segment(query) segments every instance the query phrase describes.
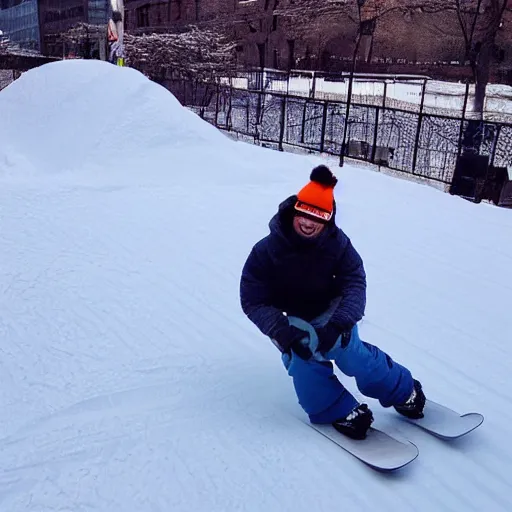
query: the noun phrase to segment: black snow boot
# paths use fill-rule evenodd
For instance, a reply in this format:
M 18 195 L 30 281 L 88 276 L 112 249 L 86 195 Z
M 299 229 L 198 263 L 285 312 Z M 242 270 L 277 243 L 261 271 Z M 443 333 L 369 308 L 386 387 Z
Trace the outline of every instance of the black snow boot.
M 403 404 L 394 406 L 397 412 L 411 419 L 419 419 L 424 417 L 423 411 L 425 404 L 426 398 L 424 393 L 422 390 L 422 386 L 420 382 L 414 379 L 414 385 L 413 390 L 410 396 L 407 401 Z
M 353 439 L 365 439 L 369 428 L 374 420 L 373 414 L 366 404 L 361 404 L 345 417 L 334 421 L 332 424 L 335 429 L 341 433 Z

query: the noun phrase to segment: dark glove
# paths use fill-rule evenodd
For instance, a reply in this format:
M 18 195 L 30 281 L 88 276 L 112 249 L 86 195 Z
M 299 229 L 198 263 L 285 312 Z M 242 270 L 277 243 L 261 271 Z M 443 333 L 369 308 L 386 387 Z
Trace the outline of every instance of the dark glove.
M 319 338 L 318 351 L 323 354 L 329 352 L 334 346 L 339 337 L 342 336 L 341 343 L 342 348 L 345 348 L 349 343 L 351 336 L 351 329 L 344 329 L 332 323 L 328 323 L 323 327 L 317 328 L 316 332 Z
M 305 360 L 311 359 L 312 354 L 308 347 L 302 344 L 301 341 L 305 338 L 309 338 L 309 334 L 305 331 L 291 325 L 289 325 L 279 330 L 274 337 L 275 341 L 276 341 L 281 352 L 290 354 L 291 350 L 292 350 L 300 357 Z

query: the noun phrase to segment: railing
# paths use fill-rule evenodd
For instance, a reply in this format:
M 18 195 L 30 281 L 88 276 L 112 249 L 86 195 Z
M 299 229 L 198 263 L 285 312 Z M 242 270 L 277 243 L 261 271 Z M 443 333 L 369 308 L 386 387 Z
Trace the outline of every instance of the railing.
M 0 91 L 12 83 L 18 76 L 17 72 L 14 70 L 8 70 L 0 69 Z
M 262 75 L 255 75 L 244 84 L 242 79 L 221 80 L 216 83 L 194 82 L 176 79 L 170 80 L 165 84 L 183 104 L 194 110 L 203 118 L 219 128 L 248 137 L 255 143 L 268 145 L 280 150 L 290 147 L 297 147 L 307 151 L 323 153 L 365 161 L 431 181 L 452 186 L 461 154 L 469 147 L 474 147 L 467 135 L 478 138 L 478 158 L 486 167 L 485 176 L 475 176 L 474 199 L 485 199 L 485 188 L 502 187 L 508 179 L 506 169 L 512 168 L 512 123 L 486 120 L 475 121 L 468 106 L 470 91 L 467 85 L 460 114 L 456 109 L 441 108 L 445 115 L 431 113 L 435 109 L 426 102 L 425 81 L 421 87 L 420 101 L 414 100 L 413 104 L 399 108 L 389 106 L 391 98 L 386 96 L 376 99 L 374 95 L 360 104 L 361 94 L 352 94 L 349 102 L 337 99 L 334 92 L 326 98 L 326 93 L 318 90 L 306 92 L 302 95 L 290 92 L 290 86 L 278 88 L 275 83 L 270 88 Z

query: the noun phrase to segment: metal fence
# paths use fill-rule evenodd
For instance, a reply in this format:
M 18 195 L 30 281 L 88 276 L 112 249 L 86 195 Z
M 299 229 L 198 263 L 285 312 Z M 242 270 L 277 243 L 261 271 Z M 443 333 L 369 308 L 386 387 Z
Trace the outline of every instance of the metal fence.
M 469 125 L 475 123 L 467 107 L 470 100 L 470 89 L 467 85 L 461 112 L 453 109 L 444 115 L 432 113 L 433 109 L 426 100 L 424 80 L 419 101 L 403 108 L 390 107 L 387 96 L 360 103 L 361 94 L 345 94 L 345 101 L 336 98 L 336 94 L 310 90 L 303 95 L 288 87 L 265 84 L 262 73 L 248 76 L 247 83 L 240 83 L 240 78 L 208 83 L 171 79 L 165 84 L 182 103 L 197 112 L 201 117 L 219 128 L 249 137 L 256 143 L 268 145 L 280 150 L 292 147 L 339 156 L 342 164 L 345 157 L 365 161 L 446 185 L 452 185 L 461 153 L 468 147 L 468 132 L 479 139 L 477 154 L 488 170 L 498 168 L 503 172 L 486 173 L 480 184 L 480 200 L 484 187 L 501 186 L 509 179 L 504 170 L 512 168 L 512 123 L 486 120 L 477 124 L 476 130 Z M 500 179 L 500 184 L 487 181 Z
M 0 69 L 0 91 L 9 85 L 15 80 L 19 77 L 20 73 L 14 70 L 8 70 Z

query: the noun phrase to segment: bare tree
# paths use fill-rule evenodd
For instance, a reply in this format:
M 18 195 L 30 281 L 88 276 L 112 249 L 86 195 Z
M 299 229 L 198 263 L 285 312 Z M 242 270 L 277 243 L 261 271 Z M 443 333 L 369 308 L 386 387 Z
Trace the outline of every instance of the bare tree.
M 106 40 L 107 34 L 107 25 L 105 24 L 96 25 L 83 22 L 78 22 L 64 32 L 55 34 L 49 34 L 49 36 L 53 36 L 55 40 L 65 45 L 72 46 L 79 49 L 85 58 L 92 58 L 91 52 L 93 41 Z
M 292 3 L 288 0 L 285 3 L 281 2 L 278 8 L 275 9 L 274 13 L 285 17 L 293 18 L 295 22 L 302 23 L 308 23 L 319 18 L 324 18 L 338 15 L 341 13 L 347 14 L 350 19 L 355 22 L 359 22 L 362 16 L 369 19 L 377 19 L 395 11 L 403 13 L 421 9 L 425 12 L 438 12 L 444 10 L 444 8 L 442 0 L 390 0 L 386 1 L 378 0 L 297 0 Z M 446 0 L 449 2 L 455 0 Z
M 64 41 L 71 43 L 82 43 L 86 38 L 91 37 L 97 38 L 106 36 L 107 25 L 103 24 L 99 25 L 86 23 L 84 22 L 79 22 L 74 25 L 66 31 L 60 34 L 60 38 Z
M 510 10 L 509 0 L 390 0 L 386 1 L 372 0 L 295 0 L 292 4 L 288 0 L 275 10 L 276 14 L 293 19 L 297 24 L 305 29 L 312 23 L 322 24 L 327 16 L 331 18 L 343 14 L 359 26 L 354 44 L 353 65 L 355 65 L 361 37 L 361 23 L 370 21 L 374 23 L 392 12 L 429 14 L 442 13 L 452 16 L 458 21 L 464 52 L 461 60 L 470 65 L 475 85 L 475 93 L 473 110 L 482 116 L 485 100 L 486 87 L 489 81 L 491 67 L 495 61 L 494 57 L 496 36 L 501 27 L 505 11 Z
M 235 68 L 235 43 L 229 40 L 221 33 L 208 29 L 200 29 L 192 25 L 186 32 L 178 33 L 159 33 L 135 35 L 129 33 L 125 34 L 125 50 L 128 64 L 138 69 L 154 80 L 164 79 L 169 69 L 181 77 L 191 79 L 207 79 L 219 75 L 225 75 Z
M 497 34 L 501 26 L 504 14 L 508 6 L 508 0 L 475 0 L 468 2 L 461 0 L 449 0 L 450 7 L 456 12 L 464 41 L 465 53 L 465 61 L 469 62 L 472 72 L 475 85 L 474 111 L 482 116 L 484 107 L 486 88 L 489 81 L 491 67 L 495 62 L 495 43 Z

